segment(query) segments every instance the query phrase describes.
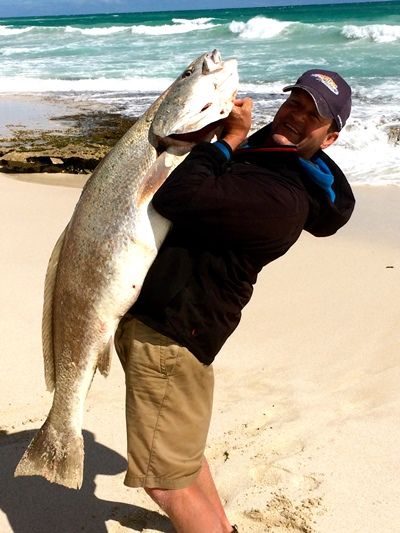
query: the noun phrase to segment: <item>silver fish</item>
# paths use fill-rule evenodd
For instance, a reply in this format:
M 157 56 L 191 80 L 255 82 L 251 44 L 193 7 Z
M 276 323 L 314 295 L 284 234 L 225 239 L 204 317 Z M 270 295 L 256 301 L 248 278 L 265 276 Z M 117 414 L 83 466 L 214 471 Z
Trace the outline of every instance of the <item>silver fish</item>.
M 46 385 L 50 391 L 54 390 L 52 406 L 46 420 L 28 447 L 16 468 L 15 476 L 40 475 L 51 481 L 73 488 L 81 488 L 83 476 L 83 449 L 82 428 L 84 402 L 97 368 L 104 376 L 108 374 L 114 334 L 120 319 L 136 300 L 147 272 L 170 227 L 170 223 L 152 208 L 151 197 L 198 140 L 211 140 L 220 126 L 220 120 L 226 117 L 232 108 L 238 85 L 237 61 L 233 59 L 222 61 L 218 50 L 198 57 L 154 103 L 114 147 L 95 170 L 85 186 L 69 223 L 57 242 L 50 258 L 46 275 L 43 313 L 42 334 Z

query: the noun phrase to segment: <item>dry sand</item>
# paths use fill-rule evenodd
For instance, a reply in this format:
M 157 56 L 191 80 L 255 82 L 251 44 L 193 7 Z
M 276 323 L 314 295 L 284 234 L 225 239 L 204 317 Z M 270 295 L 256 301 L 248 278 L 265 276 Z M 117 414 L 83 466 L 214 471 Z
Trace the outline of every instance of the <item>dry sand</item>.
M 243 533 L 253 532 L 358 533 L 398 533 L 400 529 L 400 487 L 398 471 L 400 443 L 400 364 L 399 353 L 400 291 L 400 188 L 356 187 L 355 192 L 358 202 L 352 221 L 334 237 L 319 240 L 305 233 L 290 252 L 263 271 L 239 327 L 216 359 L 216 398 L 207 454 L 229 515 Z M 68 490 L 38 478 L 13 478 L 13 470 L 31 437 L 43 421 L 51 404 L 51 395 L 45 391 L 41 355 L 41 315 L 43 282 L 47 262 L 55 241 L 69 219 L 80 192 L 74 177 L 57 177 L 59 186 L 45 185 L 46 175 L 29 184 L 0 174 L 1 318 L 0 351 L 1 365 L 0 410 L 0 532 L 24 533 L 169 532 L 169 523 L 140 491 L 123 486 L 125 465 L 124 388 L 122 371 L 116 359 L 107 380 L 97 374 L 86 402 L 84 430 L 86 451 L 84 484 L 81 491 Z

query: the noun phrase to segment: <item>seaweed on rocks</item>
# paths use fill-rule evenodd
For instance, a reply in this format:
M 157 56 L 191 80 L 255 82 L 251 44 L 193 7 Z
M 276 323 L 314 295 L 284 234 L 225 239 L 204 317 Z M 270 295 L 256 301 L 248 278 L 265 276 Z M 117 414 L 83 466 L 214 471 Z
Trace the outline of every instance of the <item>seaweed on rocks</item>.
M 9 126 L 11 137 L 0 138 L 0 171 L 5 172 L 62 172 L 87 174 L 92 172 L 99 162 L 134 123 L 137 119 L 123 115 L 119 113 L 96 110 L 68 115 L 54 117 L 52 118 L 67 125 L 64 129 L 49 130 L 29 129 L 18 126 Z

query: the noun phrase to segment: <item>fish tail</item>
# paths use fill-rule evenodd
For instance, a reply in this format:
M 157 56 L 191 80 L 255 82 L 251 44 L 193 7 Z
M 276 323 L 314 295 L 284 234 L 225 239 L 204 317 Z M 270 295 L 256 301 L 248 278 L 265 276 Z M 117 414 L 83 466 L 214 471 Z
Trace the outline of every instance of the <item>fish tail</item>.
M 48 418 L 34 438 L 25 452 L 17 466 L 15 472 L 14 476 L 30 476 L 37 475 L 42 476 L 49 481 L 63 485 L 67 487 L 77 489 L 81 487 L 83 478 L 83 459 L 84 455 L 82 434 L 77 434 L 72 428 L 61 431 L 55 428 Z

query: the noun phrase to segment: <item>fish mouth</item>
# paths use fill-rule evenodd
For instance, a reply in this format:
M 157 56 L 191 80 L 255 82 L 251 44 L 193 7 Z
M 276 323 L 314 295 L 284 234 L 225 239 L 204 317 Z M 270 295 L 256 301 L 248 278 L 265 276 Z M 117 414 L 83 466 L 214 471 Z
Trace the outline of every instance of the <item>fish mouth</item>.
M 222 119 L 215 122 L 209 124 L 198 130 L 193 131 L 185 133 L 177 133 L 169 135 L 167 138 L 168 139 L 176 140 L 190 143 L 195 142 L 199 142 L 203 140 L 211 140 L 218 130 L 222 128 Z
M 211 53 L 205 54 L 202 66 L 202 72 L 204 76 L 219 69 L 223 69 L 223 63 L 221 55 L 218 49 L 214 49 Z
M 202 128 L 197 130 L 184 133 L 174 133 L 164 137 L 156 137 L 158 148 L 164 147 L 165 148 L 173 146 L 177 148 L 190 149 L 196 144 L 200 142 L 210 142 L 213 138 L 221 133 L 223 129 L 223 121 L 222 119 L 208 124 Z
M 205 54 L 191 64 L 187 68 L 171 87 L 169 98 L 160 105 L 149 130 L 149 140 L 158 151 L 165 147 L 175 147 L 190 150 L 193 145 L 202 141 L 211 141 L 218 131 L 222 131 L 221 121 L 228 116 L 233 106 L 238 86 L 237 59 L 222 60 L 218 50 L 214 50 L 210 53 Z

